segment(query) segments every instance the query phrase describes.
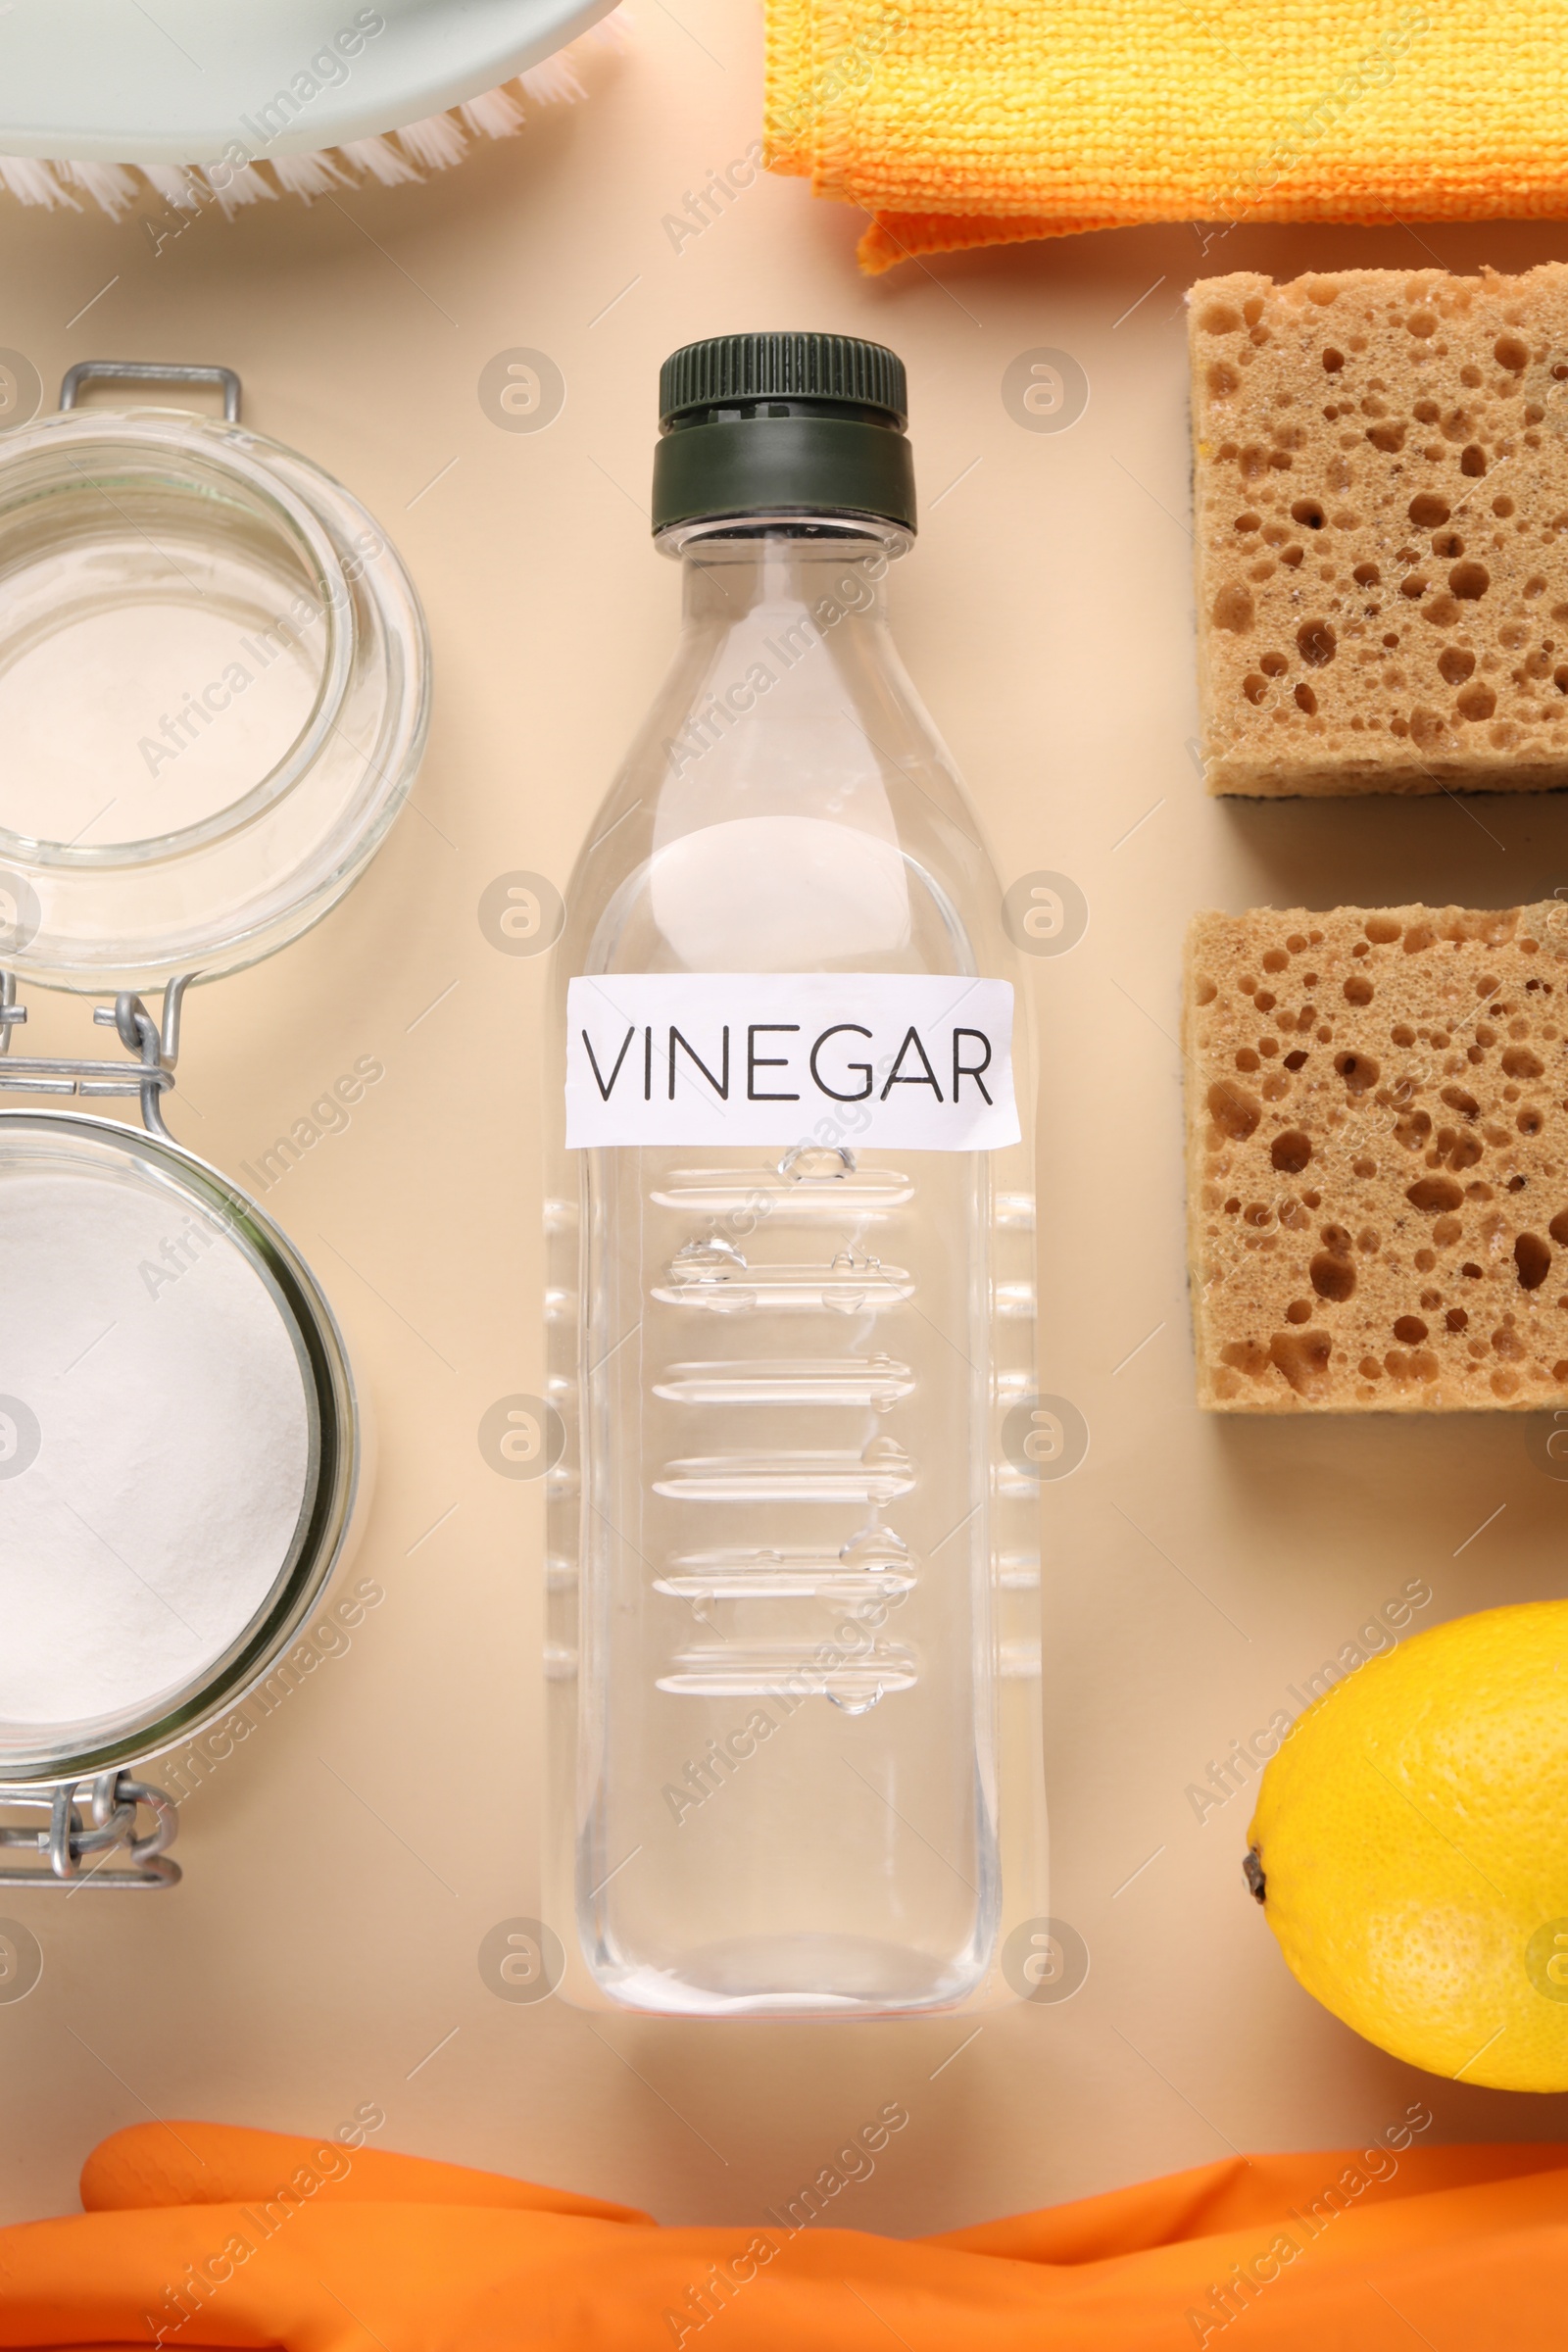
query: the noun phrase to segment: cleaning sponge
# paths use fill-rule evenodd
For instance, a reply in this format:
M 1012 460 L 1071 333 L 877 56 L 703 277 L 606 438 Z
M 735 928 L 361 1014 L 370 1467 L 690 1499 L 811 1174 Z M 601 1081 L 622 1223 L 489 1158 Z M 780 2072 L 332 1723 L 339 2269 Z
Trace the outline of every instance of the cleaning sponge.
M 1227 1412 L 1377 1409 L 1530 1408 L 1568 1402 L 1568 913 L 1554 901 L 1502 912 L 1422 907 L 1199 914 L 1189 932 L 1184 1032 L 1188 1111 L 1190 1266 L 1200 1402 Z
M 1259 796 L 1538 789 L 1568 784 L 1568 265 L 1545 264 L 1517 278 L 1354 270 L 1278 284 L 1250 272 L 1198 282 L 1190 295 L 1198 609 L 1203 753 L 1211 791 Z

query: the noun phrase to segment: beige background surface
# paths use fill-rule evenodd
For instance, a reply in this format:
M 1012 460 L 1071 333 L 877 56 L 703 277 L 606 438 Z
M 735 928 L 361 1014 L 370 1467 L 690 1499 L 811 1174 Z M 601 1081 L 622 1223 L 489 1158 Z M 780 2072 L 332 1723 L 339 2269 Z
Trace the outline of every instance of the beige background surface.
M 1511 2098 L 1417 2077 L 1359 2042 L 1297 1989 L 1241 1883 L 1248 1798 L 1198 1819 L 1184 1791 L 1411 1576 L 1432 1583 L 1430 1618 L 1560 1590 L 1567 1492 L 1535 1469 L 1517 1419 L 1205 1426 L 1193 1407 L 1184 1288 L 1176 1020 L 1179 937 L 1195 906 L 1420 899 L 1509 905 L 1568 884 L 1568 806 L 1561 801 L 1239 807 L 1205 803 L 1195 767 L 1181 290 L 1205 265 L 1191 228 L 1093 237 L 859 280 L 852 215 L 766 180 L 677 253 L 662 220 L 758 135 L 761 35 L 750 6 L 644 0 L 626 59 L 595 70 L 593 98 L 423 187 L 202 220 L 157 254 L 138 225 L 4 210 L 0 341 L 29 355 L 51 389 L 72 360 L 106 355 L 224 361 L 244 371 L 250 420 L 340 473 L 398 539 L 427 600 L 438 666 L 437 714 L 424 776 L 375 867 L 330 921 L 272 963 L 193 1001 L 172 1124 L 199 1151 L 237 1171 L 367 1053 L 387 1075 L 266 1198 L 330 1286 L 378 1408 L 383 1465 L 363 1561 L 388 1594 L 356 1636 L 184 1808 L 182 1888 L 161 1898 L 6 1896 L 46 1951 L 37 1990 L 0 2012 L 0 2209 L 8 2219 L 64 2210 L 93 2140 L 148 2114 L 327 2132 L 369 2100 L 387 2113 L 379 2143 L 493 2166 L 649 2206 L 665 2220 L 745 2219 L 797 2190 L 889 2098 L 912 2119 L 836 2218 L 899 2233 L 937 2229 L 1250 2148 L 1357 2141 L 1426 2097 L 1443 2137 L 1550 2135 L 1568 2129 L 1568 2101 Z M 536 1086 L 545 963 L 497 954 L 475 915 L 485 885 L 516 867 L 566 878 L 578 842 L 669 651 L 678 583 L 649 546 L 645 510 L 660 359 L 686 338 L 760 324 L 815 325 L 886 338 L 908 362 L 925 529 L 893 593 L 903 651 L 969 780 L 1004 880 L 1043 866 L 1074 875 L 1093 906 L 1083 945 L 1031 970 L 1044 1047 L 1042 1384 L 1075 1398 L 1094 1430 L 1088 1465 L 1047 1494 L 1046 1689 L 1054 1907 L 1089 1939 L 1092 1976 L 1070 2003 L 997 2015 L 951 2065 L 969 2025 L 669 2024 L 503 2003 L 479 1980 L 476 1947 L 496 1921 L 537 1911 L 541 1492 L 493 1475 L 475 1441 L 487 1405 L 542 1383 Z M 1206 267 L 1525 266 L 1564 250 L 1560 229 L 1399 229 L 1235 231 Z M 999 397 L 1006 363 L 1042 344 L 1074 353 L 1094 387 L 1083 421 L 1059 436 L 1020 430 Z M 548 432 L 502 433 L 475 398 L 484 363 L 516 344 L 549 352 L 569 389 Z M 83 1039 L 83 1008 L 56 1001 L 35 1014 L 34 1038 Z

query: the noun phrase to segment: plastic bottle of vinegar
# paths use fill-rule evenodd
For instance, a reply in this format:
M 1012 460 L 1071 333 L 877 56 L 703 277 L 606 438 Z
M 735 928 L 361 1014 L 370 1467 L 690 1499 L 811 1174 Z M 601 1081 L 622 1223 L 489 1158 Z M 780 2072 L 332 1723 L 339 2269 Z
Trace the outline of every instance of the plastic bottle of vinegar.
M 566 1444 L 550 1479 L 557 1920 L 568 1919 L 568 1996 L 674 2014 L 900 2014 L 965 2003 L 991 1984 L 1004 1918 L 1003 1843 L 1034 1869 L 1035 1693 L 999 1675 L 999 1595 L 1036 1581 L 1036 1486 L 1006 1459 L 999 1433 L 1032 1389 L 1033 1270 L 1024 1074 L 1000 892 L 961 785 L 895 653 L 885 616 L 886 573 L 915 530 L 904 367 L 881 346 L 826 334 L 751 334 L 688 346 L 663 367 L 654 506 L 656 542 L 683 564 L 683 629 L 667 680 L 596 821 L 568 891 L 555 1011 L 560 1106 L 551 1382 Z

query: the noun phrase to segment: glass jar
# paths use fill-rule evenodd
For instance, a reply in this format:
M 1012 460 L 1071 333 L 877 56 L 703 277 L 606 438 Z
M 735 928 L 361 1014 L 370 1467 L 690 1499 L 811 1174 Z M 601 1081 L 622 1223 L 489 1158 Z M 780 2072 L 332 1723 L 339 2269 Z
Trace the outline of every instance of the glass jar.
M 95 364 L 71 370 L 58 416 L 0 440 L 0 1089 L 41 1096 L 139 1098 L 144 1132 L 77 1108 L 0 1108 L 0 1285 L 8 1303 L 0 1460 L 0 1884 L 154 1887 L 173 1883 L 174 1799 L 140 1774 L 147 1759 L 200 1736 L 240 1738 L 248 1695 L 269 1689 L 357 1536 L 369 1489 L 369 1441 L 364 1403 L 326 1297 L 287 1236 L 239 1187 L 168 1135 L 162 1104 L 173 1086 L 184 989 L 266 956 L 320 918 L 364 869 L 411 788 L 427 731 L 430 674 L 424 616 L 401 562 L 366 509 L 311 462 L 239 424 L 240 381 L 228 369 Z M 27 1057 L 17 1051 L 17 979 L 112 999 L 93 1013 L 123 1049 L 120 1058 Z M 172 409 L 76 412 L 77 387 L 98 376 L 216 383 L 225 396 L 222 421 Z M 163 987 L 160 1019 L 136 992 Z
M 422 753 L 429 709 L 429 654 L 422 612 L 404 566 L 366 509 L 318 466 L 239 423 L 239 380 L 225 369 L 184 369 L 183 376 L 222 380 L 228 414 L 222 420 L 172 409 L 77 410 L 77 387 L 95 375 L 163 377 L 169 369 L 86 367 L 66 377 L 60 414 L 0 439 L 0 959 L 46 984 L 86 992 L 161 986 L 177 974 L 208 978 L 266 956 L 324 914 L 366 867 L 407 793 Z

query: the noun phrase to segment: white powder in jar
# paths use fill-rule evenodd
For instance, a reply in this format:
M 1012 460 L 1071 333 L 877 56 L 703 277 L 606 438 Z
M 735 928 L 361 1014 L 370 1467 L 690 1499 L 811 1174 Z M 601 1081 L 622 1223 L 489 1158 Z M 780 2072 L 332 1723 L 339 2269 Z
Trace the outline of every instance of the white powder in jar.
M 99 1144 L 86 1149 L 30 1131 L 0 1139 L 0 1762 L 36 1747 L 46 1728 L 138 1720 L 199 1680 L 257 1617 L 289 1560 L 311 1473 L 311 1421 L 302 1368 L 279 1300 L 230 1230 L 143 1159 Z

